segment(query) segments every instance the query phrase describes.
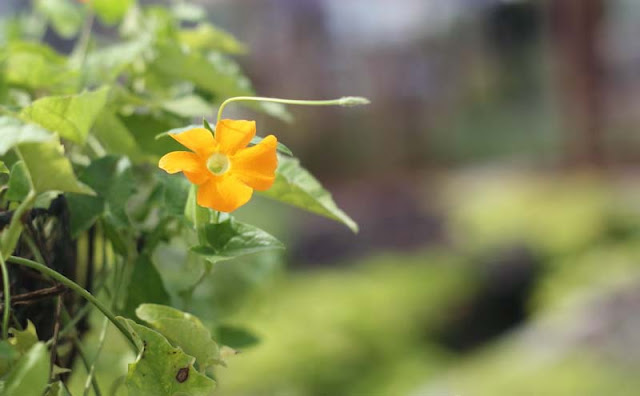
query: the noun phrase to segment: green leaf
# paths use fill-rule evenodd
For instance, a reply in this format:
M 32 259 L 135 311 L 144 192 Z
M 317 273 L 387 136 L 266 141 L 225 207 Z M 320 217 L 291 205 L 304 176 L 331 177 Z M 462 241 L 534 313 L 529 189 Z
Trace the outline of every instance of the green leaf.
M 131 275 L 124 311 L 124 315 L 131 318 L 135 317 L 136 308 L 143 303 L 170 304 L 170 297 L 165 288 L 162 278 L 160 274 L 148 255 L 139 255 L 135 263 L 133 271 Z
M 8 174 L 10 173 L 9 170 L 4 162 L 0 160 L 0 174 Z
M 9 343 L 15 348 L 18 353 L 23 354 L 32 348 L 38 341 L 38 336 L 34 325 L 29 319 L 27 322 L 27 328 L 24 330 L 19 330 L 11 328 L 9 332 L 10 334 Z
M 140 150 L 149 154 L 160 156 L 172 151 L 184 150 L 184 147 L 178 143 L 173 139 L 154 139 L 158 134 L 178 127 L 185 124 L 182 118 L 177 117 L 166 114 L 133 114 L 120 117 L 120 119 L 133 136 Z
M 203 256 L 206 260 L 213 263 L 259 252 L 276 249 L 283 249 L 284 245 L 274 237 L 266 232 L 254 226 L 236 221 L 233 217 L 230 218 L 220 223 L 214 224 L 206 224 L 204 228 L 207 241 L 207 245 L 197 246 L 191 249 L 196 253 Z
M 126 155 L 135 161 L 140 158 L 141 154 L 138 148 L 135 140 L 131 133 L 121 121 L 114 113 L 107 111 L 102 111 L 95 122 L 93 129 L 93 133 L 108 152 L 114 154 Z
M 215 133 L 215 132 L 214 128 L 212 128 L 208 121 L 203 116 L 203 127 L 208 130 L 213 134 Z
M 75 84 L 75 73 L 68 69 L 66 58 L 58 54 L 46 45 L 29 42 L 12 42 L 7 48 L 7 55 L 5 63 L 4 76 L 8 84 L 24 87 L 32 90 L 46 88 L 46 89 L 54 87 L 58 88 Z
M 300 165 L 298 159 L 279 156 L 279 161 L 276 173 L 276 180 L 270 189 L 260 193 L 263 195 L 272 199 L 280 201 L 329 218 L 335 220 L 344 224 L 354 232 L 358 232 L 358 226 L 353 220 L 336 205 L 330 193 L 324 189 L 315 177 Z
M 209 330 L 203 325 L 199 319 L 192 315 L 168 306 L 153 304 L 142 304 L 135 311 L 137 316 L 146 322 L 168 339 L 173 345 L 179 347 L 187 354 L 195 357 L 197 366 L 200 372 L 205 372 L 206 368 L 215 364 L 219 363 L 219 348 L 216 342 L 212 340 Z
M 197 117 L 201 117 L 206 114 L 211 114 L 213 111 L 211 105 L 199 96 L 197 95 L 189 95 L 162 102 L 161 107 L 165 110 L 177 115 L 188 118 Z
M 17 161 L 12 167 L 10 178 L 9 177 L 8 189 L 6 194 L 6 198 L 11 201 L 23 201 L 28 194 L 31 188 L 31 180 L 30 182 L 28 171 L 23 161 Z
M 23 109 L 21 115 L 27 119 L 32 121 L 51 131 L 59 133 L 61 137 L 71 140 L 77 143 L 84 143 L 90 129 L 106 102 L 110 88 L 104 87 L 97 90 L 76 95 L 58 96 L 45 97 L 34 102 L 30 106 Z
M 193 50 L 210 50 L 219 51 L 232 54 L 243 54 L 247 52 L 246 46 L 229 33 L 219 28 L 208 23 L 200 23 L 194 28 L 181 30 L 178 35 L 180 42 Z
M 25 123 L 13 117 L 0 116 L 0 156 L 4 155 L 12 148 L 23 143 L 43 142 L 53 140 L 54 135 L 48 131 L 36 125 Z
M 198 372 L 193 365 L 195 358 L 183 352 L 181 348 L 172 346 L 161 334 L 145 326 L 139 325 L 131 320 L 125 320 L 126 325 L 132 329 L 133 336 L 142 347 L 142 351 L 135 362 L 129 365 L 126 380 L 129 395 L 144 396 L 171 395 L 210 396 L 215 389 L 216 385 L 215 381 Z
M 130 254 L 127 244 L 125 236 L 122 235 L 110 221 L 105 221 L 103 225 L 105 234 L 112 245 L 115 251 L 119 254 L 123 256 Z
M 78 3 L 71 0 L 37 0 L 36 5 L 36 10 L 46 16 L 55 31 L 63 38 L 71 38 L 77 34 L 83 24 L 84 18 L 83 8 Z
M 66 196 L 70 210 L 70 231 L 71 237 L 75 239 L 83 232 L 87 230 L 104 214 L 105 208 L 105 202 L 101 197 L 69 193 Z
M 162 75 L 181 80 L 185 79 L 192 82 L 198 87 L 215 95 L 220 101 L 227 98 L 237 96 L 251 96 L 255 94 L 248 79 L 241 74 L 239 66 L 233 60 L 213 52 L 208 58 L 195 51 L 186 51 L 176 44 L 164 43 L 159 45 L 156 50 L 157 57 L 150 65 L 150 69 Z M 275 103 L 251 102 L 245 102 L 241 105 L 265 112 L 270 115 L 287 121 L 291 121 L 291 116 L 282 105 Z
M 129 9 L 129 7 L 135 3 L 135 0 L 91 0 L 91 4 L 96 14 L 102 22 L 108 25 L 112 25 L 120 22 Z
M 80 175 L 80 180 L 92 188 L 105 202 L 105 213 L 113 220 L 114 224 L 120 227 L 129 227 L 130 221 L 126 209 L 126 205 L 129 199 L 134 192 L 135 188 L 130 162 L 126 157 L 106 156 L 94 160 Z
M 125 209 L 129 198 L 134 192 L 134 184 L 130 161 L 124 157 L 105 156 L 95 160 L 79 174 L 79 179 L 94 190 L 97 195 L 93 196 L 74 194 L 67 194 L 71 215 L 70 222 L 71 234 L 74 238 L 87 229 L 101 216 L 106 216 L 114 227 L 125 228 L 130 226 L 130 221 Z
M 43 143 L 29 143 L 20 145 L 19 150 L 20 155 L 25 164 L 36 192 L 39 193 L 49 191 L 73 192 L 85 194 L 93 194 L 92 190 L 78 181 L 74 173 L 70 162 L 64 155 L 64 148 L 58 141 Z
M 4 376 L 8 372 L 20 355 L 16 349 L 6 340 L 2 340 L 0 343 L 0 377 Z
M 12 396 L 41 395 L 46 389 L 49 378 L 50 357 L 47 348 L 44 343 L 38 342 L 24 355 L 20 359 L 7 375 L 3 392 L 3 396 Z
M 191 185 L 187 179 L 179 175 L 170 175 L 164 172 L 159 172 L 158 174 L 162 187 L 163 208 L 170 214 L 176 216 L 181 216 L 184 214 L 190 187 Z
M 118 43 L 100 48 L 90 52 L 86 58 L 84 65 L 88 81 L 94 84 L 105 83 L 110 83 L 115 80 L 135 62 L 144 59 L 145 53 L 151 51 L 151 41 L 148 35 L 141 35 L 134 40 Z M 73 65 L 79 69 L 82 65 L 82 59 L 78 57 L 73 57 Z

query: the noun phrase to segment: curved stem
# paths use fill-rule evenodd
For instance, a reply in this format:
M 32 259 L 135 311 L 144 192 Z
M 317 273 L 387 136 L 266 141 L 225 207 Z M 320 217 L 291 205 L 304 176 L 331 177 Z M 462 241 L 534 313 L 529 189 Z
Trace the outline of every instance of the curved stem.
M 30 208 L 35 200 L 37 194 L 36 194 L 32 188 L 24 200 L 14 212 L 10 224 L 2 241 L 2 249 L 0 253 L 5 258 L 9 256 L 14 250 L 20 236 L 22 227 L 22 217 L 26 211 Z
M 253 101 L 268 102 L 286 104 L 310 106 L 354 106 L 367 104 L 371 102 L 363 97 L 344 97 L 336 99 L 324 100 L 303 100 L 287 99 L 264 97 L 239 96 L 227 99 L 220 106 L 218 112 L 216 125 L 219 123 L 222 117 L 223 111 L 226 105 L 233 102 L 244 101 Z
M 8 339 L 8 328 L 10 313 L 10 285 L 9 280 L 8 273 L 5 261 L 0 253 L 0 269 L 2 273 L 3 283 L 3 288 L 4 304 L 3 308 L 2 329 L 2 336 L 4 340 Z
M 73 281 L 53 269 L 31 260 L 14 256 L 9 256 L 7 261 L 16 264 L 28 267 L 36 270 L 58 281 L 73 290 L 92 304 L 104 314 L 118 329 L 128 340 L 137 353 L 138 348 L 132 336 L 125 326 L 121 322 L 116 319 L 115 315 L 89 292 Z

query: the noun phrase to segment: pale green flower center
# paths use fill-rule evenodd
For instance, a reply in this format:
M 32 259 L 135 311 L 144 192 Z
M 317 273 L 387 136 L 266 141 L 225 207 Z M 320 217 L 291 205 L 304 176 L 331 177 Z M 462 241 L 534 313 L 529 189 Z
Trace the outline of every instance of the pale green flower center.
M 214 174 L 219 176 L 225 173 L 229 170 L 231 164 L 228 157 L 224 154 L 218 152 L 211 155 L 207 161 L 207 166 L 208 170 Z

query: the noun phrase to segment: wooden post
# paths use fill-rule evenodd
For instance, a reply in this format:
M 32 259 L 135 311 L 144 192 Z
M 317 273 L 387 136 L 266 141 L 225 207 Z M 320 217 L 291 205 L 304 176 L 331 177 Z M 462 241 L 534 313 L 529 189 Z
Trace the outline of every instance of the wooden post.
M 548 0 L 551 25 L 551 35 L 556 64 L 555 83 L 559 90 L 559 97 L 561 105 L 561 122 L 568 133 L 566 142 L 568 162 L 574 165 L 583 165 L 601 167 L 605 165 L 605 153 L 604 124 L 605 116 L 603 82 L 603 62 L 598 50 L 598 45 L 604 13 L 604 0 Z

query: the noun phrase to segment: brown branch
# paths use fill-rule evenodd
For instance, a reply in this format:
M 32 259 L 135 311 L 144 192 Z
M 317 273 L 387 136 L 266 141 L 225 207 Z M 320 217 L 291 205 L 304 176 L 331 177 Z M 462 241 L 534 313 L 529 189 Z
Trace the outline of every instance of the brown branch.
M 57 351 L 58 341 L 60 326 L 60 320 L 61 312 L 63 304 L 62 295 L 58 295 L 57 301 L 54 322 L 54 331 L 52 339 L 51 354 L 50 363 L 51 361 L 50 367 L 49 378 L 53 380 L 53 369 L 56 361 L 57 355 Z
M 66 291 L 66 287 L 61 284 L 56 284 L 55 286 L 41 289 L 21 294 L 13 295 L 11 297 L 11 305 L 26 305 L 34 303 L 40 300 L 45 299 L 59 295 Z M 0 304 L 0 312 L 4 309 L 3 304 Z

